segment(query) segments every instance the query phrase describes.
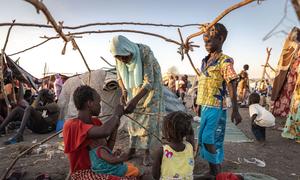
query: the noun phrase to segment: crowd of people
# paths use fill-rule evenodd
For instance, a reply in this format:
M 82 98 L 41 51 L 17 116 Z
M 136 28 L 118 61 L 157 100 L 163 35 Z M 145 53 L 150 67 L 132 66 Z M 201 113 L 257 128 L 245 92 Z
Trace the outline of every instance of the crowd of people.
M 185 97 L 188 92 L 189 88 L 191 88 L 191 83 L 188 79 L 188 75 L 186 75 L 186 74 L 180 77 L 177 75 L 175 75 L 171 74 L 164 82 L 164 86 L 168 87 L 173 93 L 177 95 L 177 97 L 181 99 L 184 105 L 185 103 Z
M 59 97 L 62 88 L 63 82 L 59 74 L 55 74 L 55 81 L 53 82 L 53 86 L 51 86 L 49 81 L 44 81 L 40 86 L 39 90 L 37 92 L 31 87 L 25 83 L 22 83 L 15 79 L 5 84 L 5 90 L 10 107 L 7 107 L 6 103 L 4 99 L 4 94 L 1 94 L 0 102 L 1 100 L 3 102 L 1 108 L 3 113 L 1 113 L 0 118 L 0 134 L 6 134 L 13 130 L 17 129 L 16 134 L 3 143 L 6 145 L 13 144 L 20 142 L 24 140 L 23 135 L 26 127 L 33 132 L 39 134 L 43 134 L 47 133 L 52 132 L 56 129 L 56 125 L 59 115 L 60 111 L 58 106 L 56 103 Z
M 240 180 L 243 178 L 231 173 L 222 173 L 221 165 L 224 160 L 224 140 L 228 106 L 228 99 L 230 99 L 231 113 L 231 121 L 237 125 L 243 120 L 239 112 L 239 106 L 249 106 L 249 112 L 251 119 L 251 128 L 256 140 L 264 142 L 266 138 L 265 128 L 275 125 L 275 117 L 260 104 L 261 98 L 272 95 L 269 81 L 261 81 L 259 89 L 250 90 L 248 71 L 249 66 L 245 65 L 241 73 L 237 74 L 233 66 L 234 60 L 229 56 L 223 53 L 222 48 L 227 36 L 227 29 L 223 24 L 217 23 L 202 36 L 208 55 L 202 59 L 201 71 L 194 86 L 197 86 L 194 98 L 194 104 L 201 119 L 197 143 L 194 142 L 194 131 L 192 127 L 193 116 L 185 112 L 179 111 L 166 114 L 162 86 L 166 86 L 184 102 L 185 95 L 191 86 L 187 75 L 181 76 L 171 75 L 167 81 L 163 82 L 160 66 L 150 47 L 146 45 L 133 42 L 121 35 L 113 37 L 110 43 L 110 52 L 116 60 L 117 79 L 121 90 L 120 104 L 116 106 L 109 120 L 105 124 L 97 117 L 101 111 L 101 97 L 96 90 L 86 85 L 79 86 L 73 93 L 73 100 L 78 112 L 78 117 L 66 120 L 63 129 L 63 139 L 65 147 L 64 151 L 68 156 L 70 167 L 71 179 L 111 179 L 119 177 L 130 177 L 160 179 L 193 179 L 193 170 L 195 166 L 195 155 L 198 155 L 208 163 L 209 170 L 208 174 L 198 179 L 218 179 L 230 176 Z M 14 108 L 3 121 L 0 127 L 1 133 L 10 122 L 20 122 L 19 128 L 16 134 L 5 143 L 12 144 L 22 141 L 25 126 L 36 133 L 47 133 L 54 130 L 59 113 L 59 108 L 55 102 L 59 96 L 63 83 L 57 74 L 53 92 L 45 82 L 32 103 L 22 98 L 27 102 Z M 135 120 L 128 122 L 129 144 L 127 153 L 114 148 L 121 119 L 125 114 Z M 147 166 L 152 166 L 152 172 L 143 172 L 138 166 L 126 162 L 136 156 L 138 150 L 143 150 L 143 158 L 142 165 Z M 156 150 L 153 146 L 154 137 L 159 137 L 162 143 Z M 152 159 L 150 155 L 150 150 L 154 151 Z M 20 85 L 20 95 L 24 91 Z M 299 110 L 293 109 L 294 114 Z

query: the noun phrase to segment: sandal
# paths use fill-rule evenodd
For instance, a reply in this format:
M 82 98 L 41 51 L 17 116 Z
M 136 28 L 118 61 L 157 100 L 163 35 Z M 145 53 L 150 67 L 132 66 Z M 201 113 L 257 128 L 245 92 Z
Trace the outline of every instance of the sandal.
M 16 144 L 17 143 L 23 141 L 23 136 L 21 135 L 17 135 L 15 136 L 14 136 L 10 138 L 6 141 L 5 140 L 4 145 Z

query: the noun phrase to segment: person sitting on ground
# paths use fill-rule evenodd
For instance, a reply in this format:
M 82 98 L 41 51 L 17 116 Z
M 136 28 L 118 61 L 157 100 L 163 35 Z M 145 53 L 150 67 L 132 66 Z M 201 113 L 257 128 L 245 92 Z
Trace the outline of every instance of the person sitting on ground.
M 264 142 L 266 138 L 266 134 L 265 129 L 266 127 L 270 127 L 275 125 L 275 118 L 272 114 L 272 113 L 268 111 L 263 107 L 259 104 L 260 100 L 260 98 L 259 94 L 255 93 L 251 93 L 249 97 L 249 112 L 251 119 L 251 124 L 252 122 L 251 128 L 254 135 L 257 141 L 262 142 Z
M 112 148 L 116 140 L 116 135 L 118 127 L 120 123 L 120 119 L 124 112 L 124 107 L 120 105 L 116 106 L 112 115 L 108 121 L 104 124 L 97 118 L 92 116 L 98 116 L 100 112 L 101 108 L 100 102 L 101 98 L 95 89 L 85 85 L 79 87 L 75 90 L 73 95 L 74 103 L 78 111 L 78 115 L 76 118 L 72 119 L 66 121 L 63 130 L 63 134 L 65 147 L 64 152 L 67 154 L 70 164 L 71 179 L 83 179 L 81 180 L 90 179 L 99 179 L 103 178 L 103 175 L 97 174 L 92 171 L 91 167 L 96 165 L 99 158 L 95 162 L 94 159 L 89 159 L 89 150 L 97 139 L 107 139 L 107 146 Z M 99 154 L 105 158 L 107 154 L 101 150 Z
M 11 130 L 18 128 L 20 126 L 25 109 L 31 104 L 31 100 L 32 96 L 31 90 L 25 90 L 25 94 L 24 92 L 22 83 L 20 83 L 19 88 L 17 92 L 18 93 L 18 97 L 16 105 L 12 110 L 7 116 L 1 123 L 0 127 L 0 131 L 1 133 L 5 133 L 5 128 L 7 127 Z
M 193 117 L 181 111 L 169 113 L 165 118 L 164 117 L 162 131 L 163 135 L 167 142 L 163 146 L 156 150 L 154 157 L 154 163 L 152 167 L 152 174 L 155 180 L 156 179 L 193 179 L 194 159 L 193 153 L 194 151 L 194 134 L 193 129 L 191 123 Z M 186 140 L 185 142 L 184 137 Z
M 10 138 L 8 141 L 4 142 L 5 145 L 17 143 L 23 141 L 23 134 L 25 130 L 25 126 L 26 127 L 35 133 L 42 134 L 48 133 L 53 131 L 56 127 L 56 123 L 59 115 L 59 109 L 58 105 L 54 102 L 54 94 L 53 94 L 47 89 L 43 89 L 39 91 L 37 99 L 33 102 L 31 106 L 26 107 L 26 108 L 22 117 L 21 125 L 16 135 Z

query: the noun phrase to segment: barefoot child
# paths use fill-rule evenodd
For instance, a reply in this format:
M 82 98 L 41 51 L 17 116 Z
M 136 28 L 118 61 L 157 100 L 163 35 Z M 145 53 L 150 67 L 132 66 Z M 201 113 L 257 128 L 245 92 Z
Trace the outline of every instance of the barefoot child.
M 90 158 L 91 164 L 91 168 L 94 173 L 101 174 L 108 174 L 116 176 L 125 177 L 123 176 L 130 177 L 136 177 L 141 175 L 138 168 L 133 165 L 134 164 L 129 163 L 125 163 L 123 162 L 128 160 L 128 155 L 126 154 L 121 154 L 119 150 L 113 153 L 112 152 L 114 145 L 115 141 L 108 141 L 104 138 L 105 139 L 100 139 L 94 142 L 90 146 L 89 156 Z M 117 132 L 117 128 L 113 134 L 113 136 L 116 136 Z
M 152 169 L 152 174 L 155 180 L 162 179 L 193 179 L 194 160 L 193 153 L 193 147 L 194 143 L 193 141 L 194 133 L 191 124 L 193 118 L 192 116 L 180 111 L 169 113 L 165 118 L 164 117 L 162 130 L 164 138 L 167 140 L 167 143 L 165 144 L 156 151 L 154 157 L 154 163 Z
M 275 125 L 275 118 L 272 114 L 259 104 L 260 100 L 260 98 L 259 94 L 255 93 L 251 93 L 249 97 L 249 113 L 251 118 L 252 126 L 251 125 L 252 131 L 257 141 L 262 142 L 266 141 L 265 140 L 265 129 L 266 127 L 270 127 Z

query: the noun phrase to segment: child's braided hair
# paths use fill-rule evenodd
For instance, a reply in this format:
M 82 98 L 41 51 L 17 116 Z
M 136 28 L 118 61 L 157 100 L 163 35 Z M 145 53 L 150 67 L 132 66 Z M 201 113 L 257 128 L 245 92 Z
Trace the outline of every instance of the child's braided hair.
M 193 118 L 192 116 L 182 111 L 178 111 L 170 113 L 164 117 L 163 124 L 163 134 L 167 141 L 180 142 L 182 142 L 184 137 L 185 137 L 190 134 L 193 130 L 192 131 L 191 121 Z

